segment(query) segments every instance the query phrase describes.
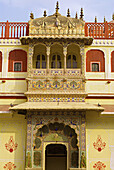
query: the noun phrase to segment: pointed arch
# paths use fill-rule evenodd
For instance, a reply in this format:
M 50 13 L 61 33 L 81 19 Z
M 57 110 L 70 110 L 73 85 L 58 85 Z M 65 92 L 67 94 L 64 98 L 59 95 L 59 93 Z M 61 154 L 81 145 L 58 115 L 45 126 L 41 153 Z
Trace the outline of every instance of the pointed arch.
M 67 68 L 81 68 L 81 61 L 80 48 L 77 44 L 73 43 L 69 44 L 71 45 L 68 45 L 67 52 L 67 57 L 66 61 L 67 63 L 66 64 Z
M 47 59 L 46 50 L 46 46 L 44 44 L 40 43 L 38 45 L 37 43 L 34 47 L 33 63 L 33 68 L 42 69 L 46 69 L 46 63 Z
M 50 68 L 63 68 L 64 62 L 63 49 L 62 45 L 58 43 L 54 43 L 51 47 L 50 52 L 50 62 L 51 60 L 50 64 Z

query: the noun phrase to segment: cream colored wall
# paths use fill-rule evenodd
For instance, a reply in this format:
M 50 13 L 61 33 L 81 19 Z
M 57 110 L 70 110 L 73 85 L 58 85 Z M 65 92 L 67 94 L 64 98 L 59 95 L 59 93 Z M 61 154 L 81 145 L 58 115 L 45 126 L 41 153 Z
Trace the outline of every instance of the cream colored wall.
M 87 160 L 87 170 L 94 170 L 93 165 L 99 161 L 105 164 L 106 166 L 105 170 L 114 170 L 114 117 L 104 117 L 99 114 L 100 113 L 90 112 L 92 113 L 87 113 L 86 118 L 86 142 Z M 103 142 L 107 143 L 106 144 L 105 148 L 100 152 L 94 148 L 93 143 L 96 142 L 98 136 L 99 134 Z
M 28 54 L 28 46 L 26 45 L 21 45 L 20 40 L 15 40 L 16 39 L 12 40 L 1 40 L 0 45 L 0 50 L 2 53 L 2 72 L 0 72 L 0 96 L 7 96 L 5 95 L 12 94 L 9 96 L 15 96 L 15 94 L 18 94 L 19 97 L 20 93 L 23 94 L 27 91 L 27 83 L 26 79 L 27 75 L 27 72 L 8 72 L 8 62 L 9 52 L 16 49 L 21 49 L 27 52 L 27 56 Z M 26 99 L 0 99 L 0 104 L 11 104 L 9 103 L 18 104 L 26 101 Z M 2 80 L 5 80 L 5 83 L 2 82 Z M 17 79 L 19 80 L 16 80 Z M 24 79 L 26 80 L 23 80 Z
M 3 167 L 9 162 L 13 163 L 17 167 L 14 169 L 19 170 L 24 170 L 25 164 L 25 150 L 26 144 L 25 146 L 26 140 L 26 120 L 24 116 L 20 115 L 8 116 L 7 114 L 7 118 L 5 115 L 0 116 L 0 170 L 4 170 L 4 168 Z M 5 146 L 6 142 L 8 144 L 11 136 L 13 136 L 14 142 L 18 144 L 17 149 L 15 151 L 11 152 L 8 151 Z
M 2 80 L 0 80 L 0 92 L 3 93 L 23 93 L 27 91 L 27 84 L 26 80 L 4 80 L 7 82 L 3 83 L 2 84 Z
M 103 72 L 87 72 L 85 73 L 87 81 L 86 79 L 86 92 L 89 93 L 114 93 L 114 84 L 112 80 L 110 84 L 107 84 L 107 81 L 100 81 L 102 80 L 96 81 L 88 81 L 88 79 L 114 79 L 114 73 L 111 73 L 111 52 L 114 51 L 114 40 L 94 40 L 92 45 L 88 47 L 85 48 L 85 58 L 86 60 L 86 55 L 87 51 L 92 49 L 96 49 L 100 50 L 104 52 L 105 62 L 105 70 L 104 74 Z
M 106 82 L 108 81 L 87 81 L 86 84 L 86 91 L 90 93 L 111 93 L 109 94 L 114 93 L 114 81 L 112 81 L 109 83 Z

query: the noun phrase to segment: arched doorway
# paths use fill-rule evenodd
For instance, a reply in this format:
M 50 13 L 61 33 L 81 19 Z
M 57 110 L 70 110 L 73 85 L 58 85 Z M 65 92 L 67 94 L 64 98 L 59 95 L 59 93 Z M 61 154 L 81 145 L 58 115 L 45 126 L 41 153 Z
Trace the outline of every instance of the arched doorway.
M 46 146 L 45 155 L 45 170 L 67 170 L 67 150 L 65 145 L 61 144 L 50 144 Z

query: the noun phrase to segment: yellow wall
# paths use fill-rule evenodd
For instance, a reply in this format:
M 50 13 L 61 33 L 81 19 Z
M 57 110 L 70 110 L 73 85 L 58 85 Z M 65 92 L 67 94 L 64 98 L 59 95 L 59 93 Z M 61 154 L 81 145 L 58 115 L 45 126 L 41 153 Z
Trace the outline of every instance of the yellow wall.
M 114 133 L 114 117 L 101 116 L 99 113 L 91 112 L 92 113 L 87 113 L 86 118 L 86 142 L 87 160 L 87 170 L 94 170 L 93 165 L 99 161 L 105 164 L 106 166 L 105 170 L 113 170 L 114 168 Z M 93 143 L 96 142 L 98 136 L 99 134 L 103 142 L 107 143 L 106 144 L 105 148 L 100 152 L 94 148 Z
M 2 116 L 2 118 L 0 114 L 0 117 L 0 150 L 0 170 L 4 170 L 3 166 L 4 167 L 8 162 L 11 162 L 16 165 L 16 170 L 24 170 L 25 162 L 25 151 L 26 133 L 26 119 L 23 117 L 25 116 L 17 115 L 18 116 L 14 115 L 13 117 L 9 116 Z M 14 142 L 18 144 L 17 148 L 14 152 L 10 152 L 6 149 L 5 144 L 9 142 L 10 136 L 13 136 Z

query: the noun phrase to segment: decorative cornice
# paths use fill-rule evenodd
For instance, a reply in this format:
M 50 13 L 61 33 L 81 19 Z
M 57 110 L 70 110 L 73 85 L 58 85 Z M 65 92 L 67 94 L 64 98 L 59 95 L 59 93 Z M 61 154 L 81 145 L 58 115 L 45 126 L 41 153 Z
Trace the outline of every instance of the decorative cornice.
M 81 44 L 86 45 L 91 45 L 93 41 L 93 38 L 84 37 L 78 36 L 68 36 L 70 35 L 66 36 L 62 37 L 64 36 L 59 37 L 61 36 L 54 37 L 56 36 L 47 36 L 49 37 L 41 36 L 31 36 L 21 37 L 20 40 L 23 45 L 27 45 L 31 43 L 35 44 L 38 43 L 42 43 L 46 44 L 50 43 L 52 44 L 56 42 L 63 44 L 66 43 L 64 44 L 68 44 L 67 45 L 71 43 L 75 43 L 81 45 Z
M 0 39 L 0 45 L 21 45 L 20 39 Z
M 106 39 L 94 39 L 92 45 L 90 46 L 114 46 L 114 40 Z

